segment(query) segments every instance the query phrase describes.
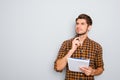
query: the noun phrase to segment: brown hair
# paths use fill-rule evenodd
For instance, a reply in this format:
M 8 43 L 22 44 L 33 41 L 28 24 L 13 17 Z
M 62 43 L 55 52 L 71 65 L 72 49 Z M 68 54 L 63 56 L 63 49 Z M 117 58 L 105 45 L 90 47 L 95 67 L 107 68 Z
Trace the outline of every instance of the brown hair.
M 76 22 L 78 19 L 85 19 L 89 27 L 90 24 L 91 25 L 92 25 L 92 21 L 91 17 L 86 14 L 81 14 L 76 18 Z

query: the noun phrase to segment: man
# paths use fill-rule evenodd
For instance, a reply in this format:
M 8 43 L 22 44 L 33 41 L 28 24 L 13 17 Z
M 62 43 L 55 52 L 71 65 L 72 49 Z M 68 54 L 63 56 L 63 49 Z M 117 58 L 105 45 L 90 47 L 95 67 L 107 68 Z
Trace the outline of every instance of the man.
M 64 41 L 60 49 L 56 60 L 55 61 L 54 68 L 56 71 L 60 71 L 61 72 L 65 67 L 66 69 L 66 73 L 65 80 L 94 80 L 94 76 L 100 75 L 103 71 L 104 69 L 104 65 L 102 55 L 102 49 L 101 45 L 94 41 L 89 38 L 88 37 L 88 33 L 92 26 L 92 21 L 91 17 L 85 14 L 83 14 L 79 15 L 76 19 L 76 29 L 75 27 L 76 32 L 76 36 L 74 38 Z M 69 57 L 74 58 L 79 58 L 90 59 L 90 62 L 89 67 L 82 67 L 79 69 L 83 72 L 74 72 L 69 70 L 67 62 L 67 58 L 71 58 Z

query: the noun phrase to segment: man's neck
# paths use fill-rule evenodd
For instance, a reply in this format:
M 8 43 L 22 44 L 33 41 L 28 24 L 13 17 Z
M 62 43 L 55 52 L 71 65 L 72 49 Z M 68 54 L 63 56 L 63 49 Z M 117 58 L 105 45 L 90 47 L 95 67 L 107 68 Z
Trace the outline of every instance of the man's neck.
M 79 36 L 80 44 L 82 45 L 84 41 L 87 37 L 87 34 Z

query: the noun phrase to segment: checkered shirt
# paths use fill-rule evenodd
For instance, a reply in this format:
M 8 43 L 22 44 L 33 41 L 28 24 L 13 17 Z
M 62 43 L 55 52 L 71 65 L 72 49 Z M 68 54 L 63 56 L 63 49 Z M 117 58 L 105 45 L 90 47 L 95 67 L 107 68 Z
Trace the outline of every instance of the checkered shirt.
M 90 59 L 90 65 L 88 65 L 94 69 L 98 69 L 96 68 L 101 67 L 103 68 L 104 65 L 102 55 L 102 49 L 101 45 L 96 42 L 92 40 L 87 37 L 84 41 L 82 46 L 79 46 L 72 55 L 72 56 L 70 57 L 75 58 Z M 74 72 L 69 70 L 68 65 L 67 63 L 66 69 L 66 73 L 65 80 L 94 80 L 94 76 L 88 76 L 81 72 Z M 72 46 L 72 42 L 74 38 L 67 40 L 63 42 L 58 54 L 57 59 L 56 59 L 54 64 L 54 68 L 57 72 L 56 67 L 56 61 L 59 59 L 63 58 L 68 52 L 71 48 Z M 60 70 L 59 72 L 61 72 Z

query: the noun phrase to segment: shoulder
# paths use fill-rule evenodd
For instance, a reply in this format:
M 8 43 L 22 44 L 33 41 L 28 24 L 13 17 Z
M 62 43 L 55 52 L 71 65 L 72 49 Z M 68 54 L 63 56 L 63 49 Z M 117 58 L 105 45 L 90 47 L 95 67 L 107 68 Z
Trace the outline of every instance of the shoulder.
M 63 49 L 67 49 L 71 48 L 73 38 L 67 40 L 64 40 L 62 43 L 61 48 Z
M 62 42 L 62 46 L 64 46 L 68 47 L 69 45 L 69 48 L 72 44 L 72 42 L 74 38 L 70 38 L 70 39 L 65 40 Z
M 63 41 L 64 44 L 68 44 L 72 43 L 72 42 L 74 38 L 71 38 Z
M 101 44 L 91 39 L 89 39 L 90 43 L 95 47 L 97 48 L 101 48 L 102 50 L 102 48 Z

